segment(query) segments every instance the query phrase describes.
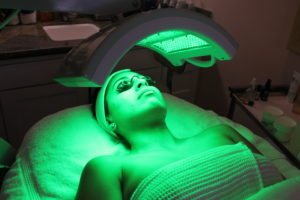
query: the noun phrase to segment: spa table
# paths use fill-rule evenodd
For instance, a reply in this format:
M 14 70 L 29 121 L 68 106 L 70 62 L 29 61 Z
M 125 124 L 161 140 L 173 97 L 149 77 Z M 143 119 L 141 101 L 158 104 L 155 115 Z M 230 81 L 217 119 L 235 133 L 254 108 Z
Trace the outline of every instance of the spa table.
M 291 139 L 288 143 L 282 143 L 273 135 L 271 131 L 266 128 L 261 122 L 262 118 L 262 110 L 265 106 L 270 105 L 275 106 L 280 108 L 284 111 L 284 115 L 286 115 L 292 118 L 296 121 L 299 121 L 300 115 L 291 112 L 293 105 L 288 103 L 286 93 L 287 95 L 288 87 L 286 86 L 277 86 L 272 88 L 267 101 L 255 100 L 253 106 L 248 105 L 242 102 L 240 98 L 247 88 L 233 88 L 229 87 L 231 101 L 228 112 L 227 117 L 232 120 L 234 116 L 236 105 L 261 129 L 264 135 L 263 136 L 270 140 L 277 147 L 282 151 L 293 165 L 300 169 L 300 162 L 297 158 L 297 153 L 300 152 L 300 133 L 296 134 L 296 130 Z

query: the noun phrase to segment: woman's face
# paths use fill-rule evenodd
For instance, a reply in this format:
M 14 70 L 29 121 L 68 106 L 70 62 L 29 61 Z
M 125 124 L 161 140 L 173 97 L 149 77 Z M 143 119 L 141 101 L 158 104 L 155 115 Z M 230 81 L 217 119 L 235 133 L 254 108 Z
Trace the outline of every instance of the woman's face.
M 108 120 L 116 123 L 119 130 L 122 132 L 122 129 L 126 128 L 127 130 L 131 126 L 136 126 L 140 124 L 149 123 L 157 123 L 157 121 L 162 121 L 164 122 L 166 114 L 166 105 L 162 95 L 160 91 L 156 87 L 152 86 L 152 81 L 148 78 L 144 76 L 137 73 L 131 72 L 125 72 L 115 76 L 110 82 L 107 89 L 106 94 L 106 100 L 108 111 Z

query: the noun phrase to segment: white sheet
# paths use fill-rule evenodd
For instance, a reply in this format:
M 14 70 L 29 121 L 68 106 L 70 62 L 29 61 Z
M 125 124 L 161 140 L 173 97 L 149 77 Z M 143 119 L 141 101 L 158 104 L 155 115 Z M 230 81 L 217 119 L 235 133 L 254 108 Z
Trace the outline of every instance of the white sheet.
M 57 200 L 68 199 L 74 199 L 80 178 L 81 172 L 86 163 L 92 158 L 99 155 L 107 155 L 125 151 L 122 145 L 116 143 L 110 140 L 109 136 L 101 129 L 93 117 L 89 105 L 84 105 L 59 112 L 43 119 L 38 123 L 27 133 L 21 146 L 15 163 L 7 175 L 2 188 L 0 199 L 6 200 L 47 199 Z M 263 139 L 253 134 L 248 129 L 225 118 L 217 116 L 213 111 L 206 111 L 187 102 L 170 95 L 164 94 L 167 102 L 168 110 L 166 122 L 172 132 L 175 136 L 180 138 L 187 137 L 197 134 L 209 127 L 224 123 L 230 125 L 244 136 L 248 140 L 258 148 L 267 158 L 271 159 L 285 177 L 289 178 L 300 174 L 298 170 L 287 162 L 284 155 L 280 153 L 273 147 Z

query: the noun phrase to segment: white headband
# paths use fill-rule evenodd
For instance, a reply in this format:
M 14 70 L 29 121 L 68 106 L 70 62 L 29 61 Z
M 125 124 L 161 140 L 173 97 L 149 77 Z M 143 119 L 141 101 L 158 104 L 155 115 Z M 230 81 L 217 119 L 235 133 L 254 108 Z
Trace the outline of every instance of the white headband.
M 119 74 L 126 72 L 130 72 L 132 70 L 128 69 L 124 69 L 124 70 L 117 71 L 110 75 L 106 80 L 98 94 L 96 102 L 95 111 L 97 120 L 99 124 L 104 130 L 110 134 L 115 137 L 117 137 L 116 133 L 112 130 L 106 118 L 106 109 L 105 105 L 106 101 L 105 102 L 106 92 L 107 88 L 112 78 Z

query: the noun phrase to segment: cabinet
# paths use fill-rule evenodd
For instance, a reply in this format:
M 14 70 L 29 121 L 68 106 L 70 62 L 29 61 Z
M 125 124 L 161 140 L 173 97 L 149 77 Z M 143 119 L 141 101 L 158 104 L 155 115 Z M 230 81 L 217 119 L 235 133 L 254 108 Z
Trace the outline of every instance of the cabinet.
M 0 135 L 4 138 L 16 148 L 18 148 L 22 141 L 24 135 L 28 129 L 42 118 L 65 108 L 88 103 L 89 99 L 88 88 L 65 88 L 56 83 L 52 80 L 56 73 L 64 57 L 64 54 L 59 55 L 51 55 L 0 61 Z
M 14 147 L 17 147 L 21 144 L 24 133 L 27 132 L 30 127 L 44 117 L 66 108 L 88 103 L 88 89 L 84 88 L 66 88 L 57 84 L 49 84 L 47 85 L 39 86 L 17 89 L 0 93 L 0 95 L 2 106 L 2 111 L 5 118 L 5 122 L 8 140 Z
M 91 103 L 92 93 L 89 88 L 70 88 L 64 87 L 53 81 L 64 58 L 65 54 L 57 54 L 55 55 L 50 55 L 22 58 L 14 60 L 6 60 L 0 61 L 0 137 L 4 138 L 16 148 L 21 144 L 23 137 L 30 127 L 37 123 L 41 118 L 66 108 Z M 139 73 L 150 76 L 158 82 L 158 87 L 163 91 L 167 91 L 165 86 L 167 73 L 167 68 L 153 57 L 153 52 L 147 49 L 140 47 L 136 47 L 126 54 L 120 61 L 115 70 L 129 68 Z M 196 67 L 187 65 L 185 72 L 180 74 L 173 73 L 173 95 L 194 103 L 196 96 L 196 90 L 198 75 L 198 68 Z

